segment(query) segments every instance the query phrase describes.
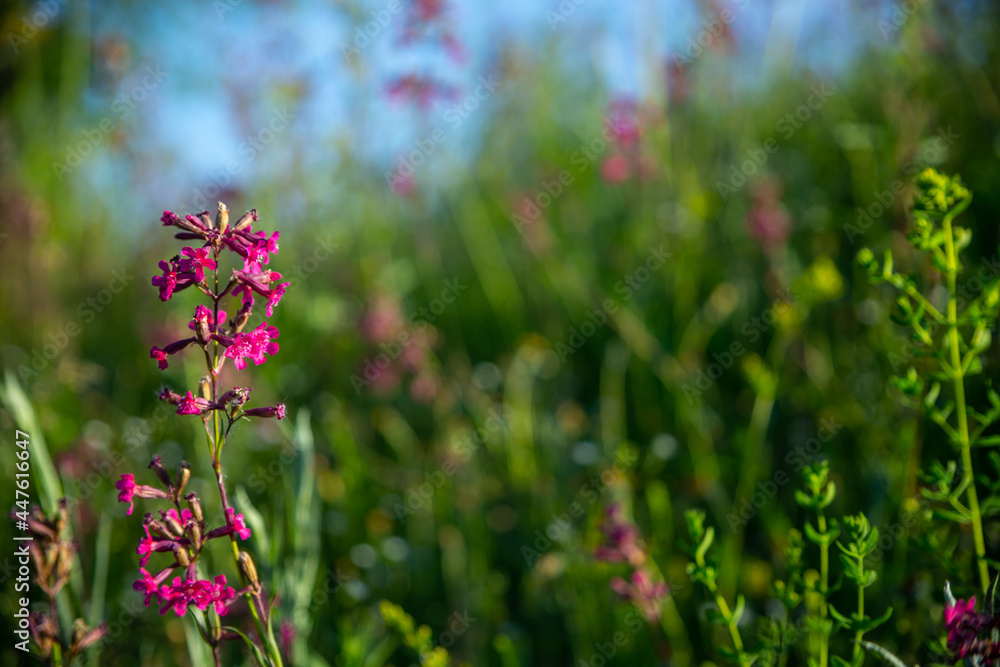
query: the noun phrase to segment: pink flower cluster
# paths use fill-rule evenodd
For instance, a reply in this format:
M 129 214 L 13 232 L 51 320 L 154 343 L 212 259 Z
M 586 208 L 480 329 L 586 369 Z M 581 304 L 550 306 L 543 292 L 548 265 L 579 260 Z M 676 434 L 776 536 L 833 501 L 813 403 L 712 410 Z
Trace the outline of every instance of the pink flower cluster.
M 943 616 L 947 632 L 947 648 L 951 655 L 951 665 L 963 659 L 970 664 L 992 664 L 1000 658 L 1000 642 L 996 639 L 997 631 L 1000 627 L 1000 616 L 995 616 L 975 611 L 975 597 L 966 600 L 960 599 L 956 600 L 951 594 L 950 587 L 946 587 L 945 592 L 947 601 Z
M 605 520 L 600 528 L 606 540 L 595 550 L 594 555 L 597 560 L 613 563 L 627 563 L 633 570 L 627 581 L 621 577 L 614 577 L 610 583 L 610 587 L 621 599 L 631 601 L 652 623 L 659 617 L 662 599 L 670 593 L 666 583 L 655 581 L 646 567 L 647 553 L 642 544 L 638 528 L 625 518 L 619 503 L 612 503 L 607 507 Z
M 211 300 L 210 306 L 198 305 L 187 327 L 195 333 L 162 347 L 154 346 L 149 353 L 161 370 L 169 368 L 168 358 L 192 345 L 200 346 L 211 359 L 220 345 L 224 350 L 210 370 L 214 383 L 227 359 L 231 359 L 238 370 L 246 369 L 248 359 L 259 365 L 278 352 L 279 330 L 265 321 L 250 331 L 244 331 L 252 314 L 256 296 L 266 298 L 265 313 L 270 318 L 291 283 L 280 282 L 281 274 L 264 268 L 279 250 L 279 231 L 268 235 L 264 231 L 253 232 L 253 225 L 258 219 L 257 210 L 251 209 L 233 224 L 229 224 L 228 209 L 220 203 L 218 216 L 214 221 L 206 211 L 183 218 L 167 210 L 160 219 L 164 225 L 178 228 L 177 239 L 198 239 L 204 243 L 200 248 L 184 247 L 180 254 L 168 262 L 159 262 L 163 275 L 152 278 L 152 284 L 160 288 L 160 299 L 167 300 L 177 291 L 195 286 Z M 177 406 L 176 414 L 205 416 L 207 412 L 233 407 L 228 400 L 214 401 L 205 396 L 196 396 L 189 390 L 182 396 L 165 389 L 160 395 L 160 399 Z M 226 249 L 242 259 L 242 268 L 233 270 L 228 283 L 221 289 L 218 273 L 220 256 Z M 283 405 L 244 411 L 245 416 L 284 418 L 285 410 Z M 241 307 L 233 318 L 227 321 L 226 311 L 220 308 L 220 303 L 227 295 L 239 298 Z M 207 275 L 206 270 L 215 272 L 214 276 Z M 245 398 L 236 407 L 242 407 Z
M 641 151 L 642 130 L 640 109 L 634 100 L 625 99 L 611 101 L 605 120 L 606 131 L 602 137 L 609 139 L 610 153 L 601 163 L 600 172 L 602 178 L 607 184 L 615 185 L 623 183 L 636 175 L 642 180 L 649 180 L 655 175 L 657 167 L 654 159 L 649 155 Z
M 162 581 L 174 568 L 168 568 L 154 577 L 144 568 L 139 568 L 142 578 L 133 583 L 133 589 L 145 594 L 145 606 L 149 606 L 154 596 L 162 606 L 160 612 L 162 614 L 171 609 L 180 617 L 186 614 L 188 605 L 192 605 L 203 611 L 211 606 L 220 617 L 228 614 L 228 607 L 236 597 L 235 589 L 227 585 L 225 574 L 216 576 L 213 581 L 203 580 L 174 578 L 172 584 L 168 586 L 161 585 Z
M 213 581 L 197 579 L 196 563 L 205 544 L 210 540 L 235 535 L 244 540 L 251 538 L 251 531 L 242 514 L 229 507 L 226 512 L 226 524 L 207 532 L 198 497 L 193 493 L 181 496 L 191 474 L 187 464 L 181 463 L 176 480 L 172 480 L 162 465 L 159 457 L 154 457 L 149 466 L 167 489 L 136 484 L 133 474 L 123 474 L 115 486 L 120 490 L 118 501 L 129 504 L 128 514 L 132 514 L 134 497 L 170 500 L 175 506 L 159 512 L 159 520 L 151 514 L 144 515 L 143 534 L 135 551 L 140 557 L 139 561 L 141 578 L 133 585 L 134 590 L 144 593 L 146 607 L 155 599 L 162 606 L 160 614 L 172 608 L 178 616 L 183 616 L 190 604 L 203 611 L 211 607 L 220 615 L 226 614 L 237 593 L 232 587 L 227 586 L 225 575 L 216 576 Z M 172 554 L 173 562 L 154 576 L 145 568 L 154 553 Z M 182 570 L 184 577 L 175 576 L 170 586 L 164 583 L 176 570 Z M 180 504 L 182 496 L 188 506 L 183 508 Z

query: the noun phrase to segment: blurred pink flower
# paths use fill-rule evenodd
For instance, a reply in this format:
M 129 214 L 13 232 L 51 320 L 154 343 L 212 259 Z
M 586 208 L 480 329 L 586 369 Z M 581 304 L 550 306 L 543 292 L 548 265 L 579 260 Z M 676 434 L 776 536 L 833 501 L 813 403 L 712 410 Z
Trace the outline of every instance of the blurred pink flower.
M 615 153 L 604 160 L 601 166 L 600 171 L 602 177 L 608 184 L 619 184 L 627 180 L 631 175 L 631 168 L 627 159 L 623 154 Z

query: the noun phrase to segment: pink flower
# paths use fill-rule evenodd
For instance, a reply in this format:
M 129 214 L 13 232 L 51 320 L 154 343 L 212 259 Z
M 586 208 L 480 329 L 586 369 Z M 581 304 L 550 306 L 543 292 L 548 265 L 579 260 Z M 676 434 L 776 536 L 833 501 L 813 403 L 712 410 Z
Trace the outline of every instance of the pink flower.
M 154 286 L 159 287 L 160 291 L 159 297 L 162 301 L 166 301 L 170 299 L 174 290 L 176 289 L 178 278 L 176 265 L 169 264 L 165 261 L 161 260 L 158 264 L 159 268 L 163 271 L 163 275 L 153 277 L 151 283 Z
M 211 585 L 211 601 L 217 614 L 223 616 L 227 614 L 229 603 L 235 599 L 235 590 L 231 587 L 226 585 L 226 579 L 225 575 L 219 575 L 214 578 L 214 584 Z
M 256 234 L 262 239 L 258 243 L 259 252 L 263 255 L 263 264 L 269 263 L 269 253 L 277 254 L 279 249 L 278 240 L 280 236 L 280 231 L 275 231 L 270 238 L 265 238 L 265 233 L 261 231 Z
M 273 308 L 278 305 L 290 283 L 286 282 L 280 284 L 272 290 L 267 303 L 266 310 L 266 315 L 270 317 L 273 316 Z
M 629 600 L 644 613 L 648 621 L 653 622 L 659 617 L 662 599 L 668 595 L 669 589 L 665 583 L 661 582 L 654 583 L 649 573 L 642 569 L 634 570 L 629 582 L 619 577 L 612 579 L 610 586 L 622 599 Z
M 635 567 L 641 565 L 645 560 L 645 552 L 641 546 L 638 528 L 622 516 L 620 505 L 613 503 L 608 506 L 606 512 L 607 518 L 600 528 L 605 536 L 605 542 L 595 550 L 595 558 L 607 562 L 626 562 Z
M 197 402 L 193 396 L 191 391 L 188 391 L 184 397 L 182 397 L 178 405 L 177 414 L 186 415 L 200 415 L 201 411 L 198 406 Z
M 177 616 L 185 616 L 188 604 L 194 603 L 199 591 L 198 582 L 193 582 L 189 580 L 182 581 L 179 577 L 175 577 L 171 586 L 165 586 L 161 587 L 159 595 L 162 602 L 166 603 L 160 611 L 161 615 L 165 613 L 168 609 L 172 608 Z
M 142 578 L 133 583 L 133 590 L 145 593 L 144 605 L 148 607 L 154 594 L 160 599 L 159 586 L 159 582 L 144 568 L 139 568 Z M 163 571 L 166 573 L 170 569 Z
M 152 552 L 156 550 L 157 540 L 154 540 L 150 534 L 148 525 L 143 526 L 147 537 L 141 538 L 137 548 L 136 553 L 142 556 L 140 560 L 140 565 L 145 567 Z
M 250 357 L 256 365 L 262 365 L 266 360 L 265 355 L 273 355 L 277 353 L 280 346 L 271 339 L 279 337 L 279 332 L 276 327 L 270 326 L 265 321 L 250 333 L 241 333 L 236 336 L 232 345 L 227 348 L 225 356 L 232 358 L 237 369 L 242 370 L 246 368 L 245 358 Z
M 234 508 L 227 508 L 228 523 L 232 526 L 232 532 L 236 532 L 243 541 L 251 537 L 251 530 L 246 526 L 244 517 L 242 513 L 236 514 Z
M 158 366 L 160 370 L 166 369 L 169 365 L 166 358 L 166 353 L 161 348 L 154 346 L 150 352 L 150 357 L 158 362 Z
M 626 157 L 620 154 L 614 154 L 606 159 L 601 166 L 600 172 L 603 179 L 610 184 L 619 184 L 627 180 L 631 174 L 631 168 Z
M 204 269 L 207 268 L 213 270 L 217 268 L 217 262 L 209 256 L 211 251 L 206 247 L 195 249 L 185 246 L 182 250 L 182 255 L 190 259 L 181 261 L 181 268 L 185 271 L 193 271 L 198 282 L 204 281 Z
M 133 497 L 136 486 L 134 482 L 134 475 L 126 473 L 121 476 L 121 478 L 115 485 L 120 491 L 118 498 L 118 502 L 129 503 L 129 507 L 127 510 L 127 515 L 131 515 L 134 508 L 134 502 Z

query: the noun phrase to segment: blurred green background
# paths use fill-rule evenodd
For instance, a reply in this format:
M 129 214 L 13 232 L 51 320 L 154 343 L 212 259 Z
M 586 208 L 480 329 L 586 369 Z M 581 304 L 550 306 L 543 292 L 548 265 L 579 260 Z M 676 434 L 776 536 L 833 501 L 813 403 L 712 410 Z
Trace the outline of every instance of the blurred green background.
M 158 371 L 147 350 L 181 337 L 197 298 L 188 291 L 163 304 L 148 280 L 181 246 L 157 222 L 164 208 L 193 213 L 223 200 L 237 213 L 256 207 L 261 229 L 281 231 L 281 251 L 270 264 L 293 283 L 270 323 L 281 329 L 279 355 L 222 383 L 253 385 L 255 405 L 285 402 L 290 418 L 238 427 L 227 450 L 227 477 L 236 506 L 257 521 L 254 554 L 291 641 L 293 664 L 331 664 L 380 598 L 400 604 L 460 661 L 484 665 L 594 665 L 595 645 L 626 629 L 629 639 L 609 665 L 693 664 L 717 659 L 715 630 L 704 622 L 703 592 L 687 578 L 676 540 L 683 510 L 703 506 L 719 532 L 724 590 L 746 592 L 751 620 L 767 612 L 786 530 L 802 521 L 791 495 L 800 482 L 795 454 L 827 424 L 838 428 L 814 455 L 831 458 L 842 513 L 864 510 L 878 527 L 900 521 L 920 459 L 945 452 L 943 440 L 896 403 L 886 384 L 908 353 L 880 298 L 853 267 L 857 249 L 892 247 L 898 262 L 915 265 L 901 235 L 917 166 L 960 172 L 975 196 L 967 222 L 977 233 L 965 263 L 995 274 L 1000 192 L 1000 111 L 996 5 L 988 2 L 695 2 L 478 4 L 309 2 L 117 3 L 7 2 L 0 16 L 0 324 L 5 381 L 0 462 L 13 471 L 13 429 L 33 413 L 56 474 L 31 486 L 40 502 L 61 483 L 81 561 L 67 595 L 93 619 L 121 625 L 91 664 L 185 665 L 198 660 L 180 619 L 136 606 L 138 520 L 117 503 L 114 481 L 128 471 L 142 479 L 151 456 L 190 461 L 204 498 L 213 498 L 207 453 L 196 424 L 159 406 L 158 389 L 195 389 L 201 367 L 191 354 Z M 669 584 L 675 622 L 629 629 L 607 581 L 621 569 L 592 559 L 603 509 L 612 500 L 627 504 Z M 927 614 L 946 570 L 898 540 L 882 557 L 873 598 L 898 610 L 875 639 L 912 659 L 940 621 Z M 744 522 L 732 516 L 778 470 L 793 480 Z M 582 488 L 625 453 L 635 462 L 594 498 Z M 538 537 L 576 500 L 588 511 L 542 549 Z M 13 555 L 0 556 L 5 638 L 13 602 Z M 5 639 L 0 661 L 14 665 L 19 657 Z M 11 544 L 9 524 L 0 521 L 0 544 Z M 393 664 L 416 661 L 402 649 Z

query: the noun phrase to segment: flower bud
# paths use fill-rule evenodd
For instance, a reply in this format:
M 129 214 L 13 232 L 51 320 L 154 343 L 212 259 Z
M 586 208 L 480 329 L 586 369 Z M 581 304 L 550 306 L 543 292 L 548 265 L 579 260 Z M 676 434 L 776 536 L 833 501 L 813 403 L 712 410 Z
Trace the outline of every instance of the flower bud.
M 176 497 L 180 498 L 191 476 L 190 465 L 187 461 L 181 461 L 178 467 Z
M 239 566 L 241 573 L 247 582 L 256 589 L 260 585 L 256 569 L 251 556 L 246 551 L 241 551 L 239 554 Z
M 249 320 L 252 313 L 252 306 L 249 302 L 243 305 L 231 322 L 233 329 L 233 334 L 241 333 Z
M 204 519 L 202 509 L 199 501 L 195 493 L 191 492 L 184 497 L 188 502 L 193 515 L 200 525 L 204 525 Z
M 203 398 L 207 400 L 211 400 L 211 385 L 210 380 L 208 376 L 202 376 L 199 382 L 199 395 Z
M 148 469 L 152 469 L 160 481 L 169 488 L 173 488 L 172 482 L 169 474 L 163 465 L 160 456 L 156 454 L 148 465 Z
M 285 419 L 285 408 L 284 404 L 279 404 L 272 406 L 255 408 L 244 411 L 243 415 L 245 416 L 265 418 L 272 418 L 276 417 L 280 420 Z
M 171 537 L 176 538 L 180 538 L 184 536 L 184 527 L 172 516 L 165 511 L 160 511 L 163 523 L 168 530 Z
M 224 234 L 227 231 L 229 222 L 229 211 L 225 204 L 221 200 L 218 204 L 218 212 L 215 221 L 215 225 L 219 232 Z
M 257 209 L 251 209 L 244 214 L 237 222 L 234 227 L 234 231 L 239 231 L 249 226 L 258 219 Z
M 186 549 L 182 546 L 174 543 L 173 548 L 173 552 L 179 565 L 186 568 L 192 563 Z
M 198 522 L 190 519 L 186 527 L 187 532 L 195 549 L 199 549 L 202 543 L 203 539 L 201 528 Z

